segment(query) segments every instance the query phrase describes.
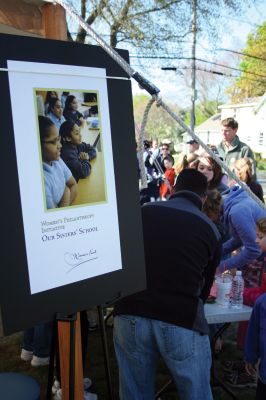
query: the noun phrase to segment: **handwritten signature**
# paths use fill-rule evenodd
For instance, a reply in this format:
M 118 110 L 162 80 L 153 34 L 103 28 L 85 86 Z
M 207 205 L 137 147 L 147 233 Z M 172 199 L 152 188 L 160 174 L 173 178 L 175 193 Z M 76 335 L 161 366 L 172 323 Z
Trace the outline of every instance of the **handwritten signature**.
M 67 264 L 71 266 L 71 267 L 67 272 L 67 273 L 71 271 L 80 265 L 94 260 L 98 259 L 97 255 L 97 251 L 95 249 L 91 249 L 86 253 L 81 253 L 77 252 L 73 253 L 66 252 L 64 255 L 64 259 Z

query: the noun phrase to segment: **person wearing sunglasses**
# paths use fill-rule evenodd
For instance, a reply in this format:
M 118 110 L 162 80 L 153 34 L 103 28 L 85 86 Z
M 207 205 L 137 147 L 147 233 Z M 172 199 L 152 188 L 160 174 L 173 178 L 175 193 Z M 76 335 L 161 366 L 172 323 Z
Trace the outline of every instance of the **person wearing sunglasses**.
M 146 167 L 150 166 L 154 169 L 156 174 L 160 174 L 164 173 L 166 169 L 164 165 L 164 158 L 167 157 L 171 157 L 171 159 L 174 166 L 174 159 L 171 154 L 170 151 L 169 144 L 167 143 L 163 143 L 160 148 L 159 148 L 152 152 L 146 160 L 145 165 Z
M 66 207 L 72 204 L 77 194 L 77 184 L 71 172 L 64 162 L 60 157 L 61 148 L 62 148 L 60 135 L 58 135 L 58 131 L 54 123 L 47 117 L 39 116 L 38 123 L 39 121 L 39 128 L 43 169 L 44 184 L 46 200 L 46 208 L 51 209 L 59 207 Z

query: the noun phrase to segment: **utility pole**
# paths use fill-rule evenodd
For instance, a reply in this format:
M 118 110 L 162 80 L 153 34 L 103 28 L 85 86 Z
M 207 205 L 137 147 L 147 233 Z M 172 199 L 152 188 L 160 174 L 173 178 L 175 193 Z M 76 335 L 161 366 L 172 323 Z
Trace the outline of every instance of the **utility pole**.
M 197 0 L 192 0 L 192 53 L 192 62 L 191 83 L 191 108 L 190 127 L 193 132 L 194 132 L 195 122 L 195 103 L 197 95 L 196 94 L 196 37 L 197 31 L 196 20 L 196 16 Z

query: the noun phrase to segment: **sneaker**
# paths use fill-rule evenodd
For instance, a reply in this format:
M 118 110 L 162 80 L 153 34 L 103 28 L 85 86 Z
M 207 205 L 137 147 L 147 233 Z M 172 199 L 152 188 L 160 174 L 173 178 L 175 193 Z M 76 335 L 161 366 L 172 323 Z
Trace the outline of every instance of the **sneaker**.
M 22 348 L 20 358 L 24 361 L 31 361 L 33 357 L 33 352 Z
M 225 377 L 225 381 L 232 387 L 239 388 L 256 388 L 257 384 L 256 379 L 254 376 L 251 376 L 246 373 L 243 373 L 233 372 L 229 374 L 228 373 Z
M 98 400 L 98 396 L 96 394 L 87 392 L 84 392 L 84 400 Z M 53 398 L 53 400 L 62 400 L 62 390 L 60 389 L 58 390 L 57 390 Z
M 225 361 L 221 363 L 224 370 L 229 372 L 233 372 L 236 371 L 241 373 L 245 372 L 245 362 L 241 360 L 236 360 L 238 361 Z
M 84 400 L 97 400 L 98 398 L 97 394 L 92 393 L 88 392 L 84 392 Z
M 61 389 L 57 389 L 54 395 L 53 400 L 62 400 L 62 391 Z
M 53 394 L 55 395 L 60 388 L 60 382 L 56 379 L 55 378 L 52 388 L 52 394 Z
M 49 365 L 49 362 L 50 358 L 48 357 L 40 357 L 33 355 L 31 362 L 31 366 L 36 367 L 44 366 Z

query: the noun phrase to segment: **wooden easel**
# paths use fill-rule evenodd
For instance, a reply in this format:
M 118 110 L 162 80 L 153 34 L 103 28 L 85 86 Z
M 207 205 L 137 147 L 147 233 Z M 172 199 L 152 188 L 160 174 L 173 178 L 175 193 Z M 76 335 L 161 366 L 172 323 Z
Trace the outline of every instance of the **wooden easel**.
M 76 313 L 65 317 L 57 313 L 55 317 L 53 334 L 51 346 L 49 371 L 47 387 L 47 400 L 51 400 L 51 392 L 54 376 L 54 361 L 56 361 L 56 368 L 62 392 L 62 400 L 84 400 L 83 372 L 81 334 L 80 313 Z
M 62 400 L 84 400 L 82 355 L 81 340 L 80 312 L 72 316 L 59 318 L 58 315 L 55 319 L 55 338 L 51 356 L 50 367 L 53 367 L 55 351 L 55 342 L 58 343 L 57 350 L 59 361 L 57 367 L 60 368 L 60 381 L 62 392 Z M 59 4 L 44 3 L 41 8 L 38 3 L 38 12 L 40 7 L 42 23 L 37 32 L 34 31 L 34 27 L 31 23 L 34 19 L 30 12 L 27 18 L 27 23 L 23 22 L 21 17 L 20 23 L 16 24 L 20 14 L 16 12 L 16 8 L 10 11 L 10 16 L 13 22 L 12 27 L 28 33 L 30 35 L 35 32 L 35 34 L 40 35 L 42 30 L 44 38 L 50 39 L 67 41 L 67 30 L 65 10 Z M 48 382 L 47 399 L 51 399 L 51 388 L 53 381 L 53 368 L 50 368 Z M 28 11 L 35 6 L 35 1 L 28 1 Z M 105 344 L 104 352 L 107 352 L 106 339 L 104 336 Z M 12 13 L 17 17 L 12 19 Z M 111 388 L 110 378 L 109 380 L 109 387 Z M 110 367 L 108 371 L 110 377 Z
M 73 320 L 58 320 L 58 332 L 59 354 L 61 377 L 62 400 L 83 400 L 84 396 L 83 381 L 83 375 L 82 356 L 81 343 L 80 312 L 72 316 Z M 71 379 L 75 381 L 71 383 Z

